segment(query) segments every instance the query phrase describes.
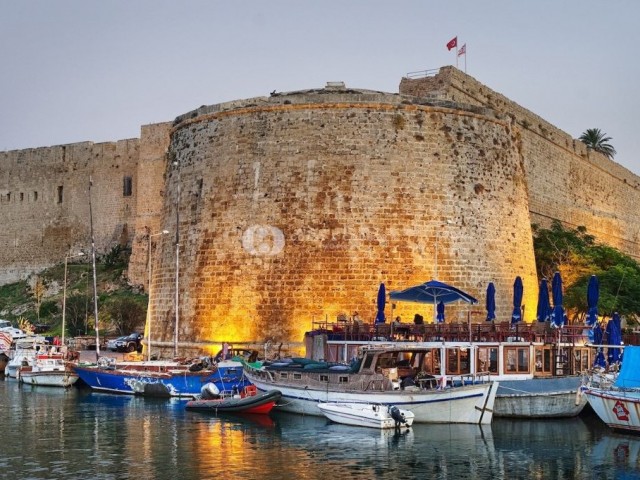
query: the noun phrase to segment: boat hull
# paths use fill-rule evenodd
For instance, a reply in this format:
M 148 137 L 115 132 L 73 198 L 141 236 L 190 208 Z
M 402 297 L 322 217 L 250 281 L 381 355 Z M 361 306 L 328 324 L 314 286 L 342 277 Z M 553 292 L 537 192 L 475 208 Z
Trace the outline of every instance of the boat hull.
M 187 410 L 203 411 L 217 413 L 222 413 L 226 412 L 235 413 L 262 414 L 267 414 L 272 410 L 276 403 L 281 397 L 281 392 L 272 389 L 271 391 L 259 393 L 255 395 L 240 397 L 227 397 L 220 399 L 198 399 L 187 402 L 186 406 Z
M 20 381 L 26 384 L 44 386 L 59 387 L 68 388 L 75 384 L 79 378 L 77 374 L 71 371 L 59 372 L 33 372 L 21 371 L 19 374 Z
M 368 404 L 322 403 L 317 406 L 327 418 L 334 422 L 349 425 L 383 429 L 409 427 L 413 424 L 414 418 L 413 413 L 407 410 L 399 410 L 405 420 L 403 424 L 396 424 L 395 420 L 391 415 L 388 408 L 383 406 Z
M 495 417 L 526 418 L 553 418 L 572 417 L 578 415 L 583 409 L 587 402 L 586 398 L 580 394 L 580 378 L 575 377 L 537 378 L 525 380 L 501 381 L 497 392 L 494 410 Z
M 411 391 L 405 390 L 379 391 L 333 391 L 314 389 L 307 386 L 294 386 L 270 380 L 256 374 L 250 369 L 246 369 L 245 374 L 261 392 L 276 389 L 282 392 L 282 406 L 275 407 L 279 410 L 302 414 L 320 416 L 324 415 L 318 407 L 318 403 L 369 403 L 387 406 L 393 405 L 412 412 L 416 423 L 453 423 L 486 424 L 491 423 L 497 387 L 497 382 L 465 386 L 453 388 Z
M 97 391 L 126 394 L 168 397 L 193 397 L 199 394 L 203 385 L 210 382 L 215 384 L 220 391 L 228 391 L 241 388 L 248 384 L 242 375 L 241 368 L 226 371 L 218 370 L 193 372 L 189 370 L 157 372 L 144 371 L 142 364 L 139 370 L 129 369 L 125 370 L 115 369 L 106 369 L 95 366 L 75 366 L 75 371 L 78 375 L 88 386 Z
M 600 419 L 613 429 L 639 434 L 640 432 L 640 391 L 626 392 L 613 390 L 587 389 L 582 394 L 587 398 L 588 402 Z

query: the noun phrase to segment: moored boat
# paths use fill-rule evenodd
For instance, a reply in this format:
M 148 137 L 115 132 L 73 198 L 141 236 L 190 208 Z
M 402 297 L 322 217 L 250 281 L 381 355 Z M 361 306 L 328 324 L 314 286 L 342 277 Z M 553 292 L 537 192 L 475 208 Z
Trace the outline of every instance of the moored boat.
M 350 425 L 384 429 L 393 428 L 411 427 L 413 423 L 415 416 L 411 411 L 402 409 L 395 406 L 385 406 L 374 404 L 344 403 L 321 403 L 317 406 L 327 418 L 335 422 Z
M 75 384 L 79 377 L 65 359 L 63 353 L 52 353 L 50 354 L 40 354 L 36 355 L 32 366 L 21 366 L 16 374 L 19 381 L 26 384 L 67 388 Z
M 249 385 L 236 394 L 216 394 L 209 396 L 203 396 L 187 402 L 186 409 L 200 411 L 204 411 L 216 413 L 226 413 L 267 414 L 272 410 L 276 403 L 281 397 L 281 393 L 277 390 L 272 390 L 264 392 L 258 392 L 255 386 Z
M 496 391 L 498 386 L 497 382 L 483 382 L 481 378 L 468 376 L 461 384 L 448 384 L 442 389 L 428 379 L 412 386 L 402 386 L 399 377 L 408 371 L 417 372 L 430 358 L 427 349 L 413 346 L 397 347 L 364 349 L 360 358 L 350 366 L 313 362 L 306 359 L 298 359 L 287 362 L 245 364 L 245 375 L 261 392 L 276 389 L 282 392 L 283 405 L 276 408 L 286 411 L 319 416 L 324 414 L 318 407 L 318 403 L 368 403 L 389 406 L 394 405 L 413 412 L 417 423 L 458 423 L 489 424 L 492 418 Z
M 358 349 L 364 347 L 409 345 L 428 349 L 430 360 L 418 374 L 405 372 L 415 379 L 422 375 L 433 377 L 436 381 L 459 385 L 468 376 L 486 376 L 499 383 L 493 412 L 496 417 L 535 418 L 571 417 L 579 414 L 586 404 L 586 399 L 579 394 L 582 381 L 581 374 L 590 368 L 595 358 L 595 350 L 586 344 L 582 333 L 583 327 L 575 328 L 552 329 L 546 324 L 520 324 L 522 325 L 488 324 L 461 324 L 415 325 L 403 324 L 401 328 L 385 325 L 348 324 L 339 330 L 333 325 L 322 324 L 306 335 L 307 357 L 343 362 L 355 356 Z
M 116 362 L 103 356 L 97 365 L 74 365 L 74 370 L 83 381 L 94 390 L 104 392 L 166 397 L 193 397 L 199 394 L 203 385 L 209 382 L 214 382 L 221 391 L 230 391 L 235 388 L 242 388 L 250 383 L 243 377 L 242 364 L 236 361 L 226 361 L 220 362 L 216 365 L 205 365 L 201 362 L 148 361 L 138 362 Z
M 590 386 L 584 387 L 583 394 L 588 402 L 600 419 L 613 429 L 627 432 L 640 433 L 640 346 L 625 346 L 621 369 L 612 385 L 606 386 L 603 382 L 600 387 Z

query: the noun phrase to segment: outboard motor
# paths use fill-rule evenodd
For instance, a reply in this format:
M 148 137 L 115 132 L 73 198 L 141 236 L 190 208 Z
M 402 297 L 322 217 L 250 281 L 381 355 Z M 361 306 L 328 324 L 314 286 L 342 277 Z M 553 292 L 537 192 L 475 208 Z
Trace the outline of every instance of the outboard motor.
M 215 399 L 220 396 L 220 392 L 214 383 L 210 382 L 204 385 L 201 389 L 201 398 L 207 400 Z
M 394 406 L 390 406 L 389 408 L 389 412 L 392 418 L 395 422 L 395 427 L 398 428 L 402 425 L 407 423 L 405 418 L 404 416 L 398 407 Z

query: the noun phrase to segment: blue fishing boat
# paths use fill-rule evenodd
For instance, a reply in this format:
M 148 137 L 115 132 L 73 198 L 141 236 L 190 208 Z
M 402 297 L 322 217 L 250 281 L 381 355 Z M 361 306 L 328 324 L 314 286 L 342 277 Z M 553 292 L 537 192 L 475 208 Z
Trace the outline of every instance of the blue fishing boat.
M 243 374 L 242 364 L 234 360 L 225 360 L 213 365 L 204 365 L 200 363 L 187 364 L 169 361 L 125 362 L 117 363 L 111 359 L 101 358 L 97 365 L 78 365 L 73 368 L 82 381 L 94 390 L 103 392 L 162 397 L 193 397 L 200 394 L 203 385 L 213 382 L 221 392 L 239 390 L 250 384 Z

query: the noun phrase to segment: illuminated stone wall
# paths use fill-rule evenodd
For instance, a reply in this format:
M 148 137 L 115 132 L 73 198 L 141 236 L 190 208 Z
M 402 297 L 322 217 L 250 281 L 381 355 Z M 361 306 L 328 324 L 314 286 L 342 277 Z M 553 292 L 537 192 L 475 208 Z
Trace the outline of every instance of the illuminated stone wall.
M 330 89 L 297 92 L 206 107 L 178 118 L 171 139 L 169 160 L 179 166 L 169 166 L 163 212 L 164 228 L 175 232 L 176 206 L 179 201 L 180 243 L 180 341 L 215 340 L 300 340 L 313 321 L 334 320 L 339 312 L 358 313 L 370 322 L 375 314 L 375 297 L 381 281 L 391 290 L 404 288 L 437 276 L 442 281 L 450 282 L 483 300 L 488 281 L 496 281 L 500 295 L 498 314 L 505 320 L 510 313 L 511 286 L 516 275 L 523 276 L 526 291 L 534 292 L 536 281 L 527 193 L 519 133 L 509 120 L 495 118 L 490 110 L 414 103 L 411 98 L 369 91 Z M 175 251 L 170 241 L 160 243 L 152 288 L 154 337 L 170 343 L 174 327 Z M 433 309 L 415 304 L 399 304 L 393 314 L 410 321 L 417 311 L 430 319 Z M 448 321 L 466 321 L 470 308 L 447 308 Z M 472 310 L 484 316 L 483 304 Z

